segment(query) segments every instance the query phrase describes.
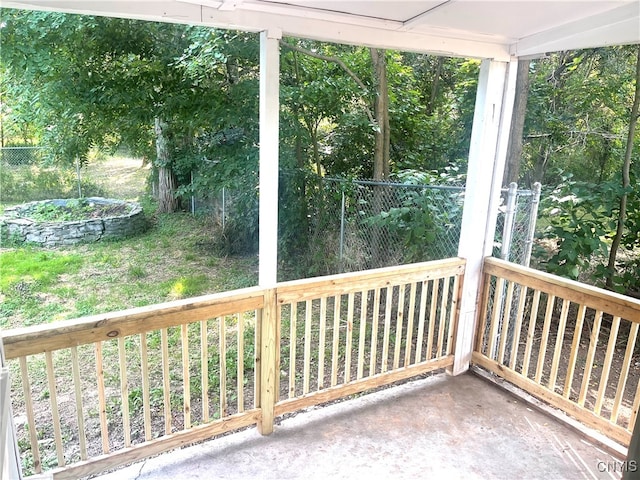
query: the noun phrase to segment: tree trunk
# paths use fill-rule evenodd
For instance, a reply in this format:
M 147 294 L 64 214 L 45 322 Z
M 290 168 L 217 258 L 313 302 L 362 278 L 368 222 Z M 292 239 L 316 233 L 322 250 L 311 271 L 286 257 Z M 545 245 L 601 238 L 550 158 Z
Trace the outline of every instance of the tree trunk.
M 374 160 L 373 180 L 384 180 L 389 177 L 390 167 L 390 137 L 389 114 L 389 100 L 387 78 L 386 58 L 384 49 L 370 49 L 376 87 L 376 96 L 374 104 L 374 116 L 377 124 L 376 126 Z
M 523 134 L 530 80 L 529 75 L 530 60 L 519 60 L 518 63 L 513 119 L 511 125 L 510 134 L 503 185 L 508 185 L 512 182 L 518 182 L 523 146 Z
M 425 111 L 428 116 L 432 116 L 435 109 L 435 103 L 440 82 L 440 79 L 444 62 L 444 57 L 439 56 L 437 60 L 432 86 L 428 103 L 427 103 Z
M 172 172 L 169 152 L 166 135 L 167 123 L 163 120 L 156 117 L 155 121 L 156 149 L 157 157 L 154 165 L 158 170 L 158 213 L 174 213 L 178 208 L 178 202 L 175 194 L 177 189 L 177 183 L 173 170 Z
M 609 254 L 608 267 L 608 275 L 606 281 L 607 288 L 611 289 L 613 286 L 613 278 L 616 268 L 616 260 L 617 254 L 622 238 L 624 232 L 626 217 L 627 198 L 628 196 L 626 192 L 630 184 L 630 169 L 635 131 L 639 115 L 640 105 L 640 46 L 638 46 L 637 56 L 634 101 L 631 112 L 624 161 L 622 171 L 622 185 L 625 190 L 620 200 L 620 208 L 616 231 L 612 243 Z

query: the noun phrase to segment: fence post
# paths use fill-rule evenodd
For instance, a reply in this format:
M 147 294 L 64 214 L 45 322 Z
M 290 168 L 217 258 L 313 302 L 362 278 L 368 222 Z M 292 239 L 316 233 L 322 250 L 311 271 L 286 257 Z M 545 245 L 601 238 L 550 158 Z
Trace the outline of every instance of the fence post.
M 344 241 L 345 219 L 345 197 L 344 188 L 342 188 L 341 209 L 341 213 L 340 236 L 340 249 L 339 253 L 340 271 L 343 272 L 343 257 Z
M 78 194 L 78 198 L 82 198 L 81 178 L 80 173 L 80 161 L 79 157 L 76 157 L 76 170 L 77 178 Z
M 270 435 L 273 431 L 275 406 L 278 390 L 277 373 L 279 369 L 277 365 L 277 351 L 279 344 L 277 307 L 276 300 L 276 288 L 265 289 L 263 312 L 256 321 L 260 321 L 260 336 L 258 357 L 259 369 L 255 374 L 260 376 L 259 385 L 259 402 L 258 406 L 261 410 L 261 418 L 257 426 L 261 435 Z
M 509 262 L 513 232 L 516 211 L 517 191 L 517 184 L 514 182 L 510 182 L 507 194 L 505 217 L 503 228 L 502 244 L 500 258 Z
M 533 241 L 535 233 L 535 229 L 537 221 L 537 217 L 541 193 L 541 182 L 536 182 L 533 186 L 532 199 L 529 217 L 529 222 L 526 240 L 525 241 L 525 252 L 523 260 L 523 265 L 528 267 L 530 263 Z

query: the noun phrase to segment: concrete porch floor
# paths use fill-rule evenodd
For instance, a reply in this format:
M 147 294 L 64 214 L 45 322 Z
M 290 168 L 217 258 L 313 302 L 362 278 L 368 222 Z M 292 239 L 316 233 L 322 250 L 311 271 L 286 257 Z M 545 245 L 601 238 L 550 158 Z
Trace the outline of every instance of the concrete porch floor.
M 159 456 L 98 477 L 102 480 L 203 479 L 356 479 L 382 478 L 405 479 L 581 479 L 620 478 L 621 457 L 615 457 L 573 429 L 472 373 L 456 377 L 439 375 L 398 386 L 322 408 L 318 407 L 283 420 L 271 436 L 263 437 L 254 428 Z

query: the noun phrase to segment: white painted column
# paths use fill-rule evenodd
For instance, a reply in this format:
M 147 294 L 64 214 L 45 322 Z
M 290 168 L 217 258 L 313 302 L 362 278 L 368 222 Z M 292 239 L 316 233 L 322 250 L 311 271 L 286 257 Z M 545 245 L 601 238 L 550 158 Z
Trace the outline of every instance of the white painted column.
M 22 478 L 21 471 L 19 452 L 14 428 L 12 410 L 10 404 L 10 386 L 9 369 L 5 365 L 2 341 L 0 336 L 0 480 L 18 480 Z
M 279 40 L 282 35 L 281 31 L 268 30 L 260 33 L 260 53 L 259 146 L 260 150 L 259 155 L 259 287 L 272 287 L 277 283 L 278 205 L 279 139 Z
M 478 304 L 478 293 L 482 276 L 482 263 L 485 256 L 491 255 L 493 246 L 500 194 L 514 102 L 517 58 L 507 62 L 483 60 L 480 71 L 470 145 L 464 207 L 458 255 L 467 260 L 464 282 L 459 309 L 460 313 L 457 330 L 454 365 L 451 374 L 457 375 L 467 371 L 471 359 Z

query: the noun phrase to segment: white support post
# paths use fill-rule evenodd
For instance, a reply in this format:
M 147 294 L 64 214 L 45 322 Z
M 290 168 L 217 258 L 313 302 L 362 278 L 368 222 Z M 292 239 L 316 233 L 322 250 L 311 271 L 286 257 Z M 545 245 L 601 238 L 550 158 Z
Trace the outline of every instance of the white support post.
M 264 287 L 273 287 L 277 281 L 278 200 L 279 144 L 279 41 L 283 32 L 270 30 L 261 32 L 260 37 L 260 83 L 259 142 L 260 146 L 259 159 L 259 286 Z
M 476 322 L 479 290 L 482 279 L 482 263 L 485 256 L 491 255 L 493 246 L 501 187 L 508 143 L 515 90 L 515 83 L 517 68 L 517 58 L 508 63 L 488 60 L 482 62 L 478 84 L 469 154 L 464 207 L 458 255 L 467 260 L 464 283 L 460 301 L 454 364 L 451 373 L 456 376 L 468 370 L 473 349 L 473 341 Z
M 17 442 L 15 434 L 12 411 L 10 403 L 10 386 L 9 369 L 5 365 L 2 341 L 2 337 L 0 335 L 0 480 L 18 480 L 22 479 L 21 466 Z

